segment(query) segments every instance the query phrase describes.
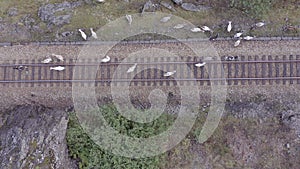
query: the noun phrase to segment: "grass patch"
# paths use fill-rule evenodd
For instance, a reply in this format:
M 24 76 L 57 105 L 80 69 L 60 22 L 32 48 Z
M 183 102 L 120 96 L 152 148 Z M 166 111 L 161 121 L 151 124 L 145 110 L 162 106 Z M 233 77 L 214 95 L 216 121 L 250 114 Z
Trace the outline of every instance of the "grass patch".
M 241 1 L 237 0 L 230 0 L 230 6 L 234 8 L 238 9 L 243 12 L 250 15 L 251 16 L 255 18 L 261 19 L 261 16 L 269 12 L 273 6 L 273 5 L 275 2 L 276 1 L 264 0 L 245 0 Z
M 226 0 L 216 1 L 214 0 L 203 4 L 214 7 L 212 9 L 199 12 L 194 12 L 186 11 L 175 5 L 176 12 L 172 12 L 164 7 L 160 9 L 161 12 L 168 13 L 181 17 L 197 26 L 207 25 L 215 30 L 215 33 L 219 33 L 220 37 L 232 36 L 237 31 L 244 30 L 248 30 L 251 25 L 258 21 L 264 20 L 267 24 L 265 27 L 248 32 L 248 34 L 259 37 L 260 36 L 299 36 L 300 34 L 298 18 L 300 17 L 299 3 L 294 0 L 285 1 L 281 0 L 272 1 L 266 0 L 247 0 L 243 1 L 231 0 Z M 97 3 L 96 1 L 92 1 L 92 3 L 86 3 L 72 11 L 72 18 L 69 24 L 61 26 L 55 26 L 50 29 L 41 21 L 37 15 L 40 6 L 46 4 L 44 1 L 38 0 L 21 1 L 13 0 L 9 1 L 0 1 L 0 17 L 9 24 L 17 24 L 25 15 L 29 15 L 37 21 L 33 23 L 41 28 L 42 32 L 32 32 L 32 38 L 27 41 L 54 40 L 56 32 L 60 33 L 66 31 L 72 31 L 76 35 L 67 40 L 81 40 L 77 30 L 80 28 L 84 29 L 90 34 L 88 29 L 92 27 L 96 30 L 110 22 L 127 14 L 134 14 L 139 12 L 146 0 L 141 1 L 137 0 L 133 0 L 128 3 L 124 1 L 113 0 L 102 3 Z M 231 20 L 235 26 L 232 33 L 227 33 L 226 30 L 227 21 Z M 18 8 L 18 14 L 15 16 L 8 16 L 7 11 L 12 7 Z M 283 25 L 289 25 L 295 27 L 294 29 L 282 31 Z M 50 0 L 46 3 L 60 3 L 65 1 L 59 0 Z M 8 37 L 4 37 L 2 41 L 18 41 L 18 39 L 11 39 Z M 193 35 L 185 35 L 186 38 L 195 37 Z M 78 0 L 68 0 L 66 1 L 74 2 Z M 286 23 L 285 18 L 289 18 L 288 23 Z M 197 3 L 195 0 L 190 2 Z

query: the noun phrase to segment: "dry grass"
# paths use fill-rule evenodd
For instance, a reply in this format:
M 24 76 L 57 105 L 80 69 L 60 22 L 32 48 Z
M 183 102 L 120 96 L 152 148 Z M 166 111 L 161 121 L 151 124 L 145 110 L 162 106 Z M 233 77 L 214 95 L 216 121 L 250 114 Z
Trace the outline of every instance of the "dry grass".
M 288 166 L 295 168 L 298 162 L 292 162 L 295 157 L 282 156 L 288 151 L 282 146 L 289 141 L 290 133 L 286 132 L 279 122 L 273 119 L 272 119 L 260 124 L 257 119 L 253 119 L 249 118 L 245 119 L 239 119 L 229 116 L 222 120 L 214 134 L 208 141 L 203 144 L 197 143 L 192 136 L 189 136 L 168 153 L 168 159 L 163 168 L 232 168 L 284 168 Z

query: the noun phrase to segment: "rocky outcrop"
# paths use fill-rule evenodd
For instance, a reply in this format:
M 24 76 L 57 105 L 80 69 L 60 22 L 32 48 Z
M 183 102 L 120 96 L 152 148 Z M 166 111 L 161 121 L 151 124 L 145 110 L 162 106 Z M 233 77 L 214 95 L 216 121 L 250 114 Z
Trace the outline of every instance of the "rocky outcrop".
M 69 159 L 65 137 L 68 120 L 66 112 L 47 108 L 40 106 L 19 106 L 5 115 L 1 114 L 0 133 L 0 168 L 76 168 L 76 165 L 72 164 L 71 160 Z
M 172 0 L 175 4 L 179 5 L 183 3 L 183 0 Z
M 211 8 L 206 6 L 200 5 L 196 5 L 192 3 L 182 3 L 181 6 L 184 10 L 190 11 L 197 12 L 209 9 Z
M 23 16 L 20 20 L 20 22 L 24 24 L 24 26 L 25 26 L 29 29 L 33 27 L 36 21 L 35 20 L 31 15 L 27 15 Z
M 159 4 L 154 3 L 150 0 L 146 2 L 143 7 L 141 13 L 148 12 L 154 12 L 159 8 Z
M 170 3 L 163 1 L 162 2 L 161 0 L 160 5 L 172 11 L 175 11 L 173 7 Z
M 41 19 L 42 21 L 47 22 L 48 26 L 55 25 L 57 26 L 69 23 L 72 15 L 72 9 L 82 5 L 82 1 L 77 1 L 79 2 L 65 2 L 61 3 L 49 4 L 42 6 L 39 8 L 38 15 Z M 57 15 L 56 16 L 57 12 L 64 11 L 65 14 L 61 15 Z

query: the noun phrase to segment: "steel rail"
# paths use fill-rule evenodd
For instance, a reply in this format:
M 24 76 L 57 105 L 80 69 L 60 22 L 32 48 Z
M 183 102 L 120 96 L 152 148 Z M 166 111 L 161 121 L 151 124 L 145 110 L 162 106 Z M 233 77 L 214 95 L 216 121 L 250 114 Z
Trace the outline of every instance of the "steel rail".
M 3 63 L 5 64 L 0 64 L 0 67 L 8 67 L 21 66 L 19 65 L 26 66 L 42 67 L 59 66 L 95 66 L 106 65 L 106 66 L 123 64 L 126 65 L 132 65 L 136 63 L 140 65 L 155 65 L 159 64 L 163 65 L 168 64 L 190 64 L 199 63 L 199 61 L 190 61 L 170 62 L 171 61 L 163 62 L 120 62 L 101 63 L 99 60 L 99 63 L 80 62 L 76 62 L 71 64 L 68 64 L 63 62 L 47 64 L 41 63 L 15 63 L 11 64 Z M 220 61 L 205 61 L 209 64 L 240 64 L 259 63 L 295 63 L 300 62 L 300 60 L 261 60 L 241 61 L 226 61 L 222 60 Z
M 90 59 L 84 59 L 80 60 L 70 59 L 62 62 L 47 64 L 40 63 L 40 61 L 35 59 L 31 60 L 16 60 L 0 65 L 0 82 L 2 86 L 22 87 L 23 86 L 27 87 L 42 86 L 48 87 L 59 86 L 71 86 L 79 83 L 83 86 L 86 84 L 91 85 L 95 82 L 95 86 L 108 86 L 112 84 L 128 82 L 132 85 L 137 86 L 160 86 L 164 85 L 168 86 L 173 85 L 189 85 L 194 84 L 205 85 L 220 84 L 224 85 L 226 81 L 228 85 L 243 85 L 247 84 L 251 85 L 280 84 L 300 84 L 300 55 L 276 56 L 275 57 L 263 55 L 264 56 L 241 56 L 239 61 L 208 61 L 206 66 L 199 68 L 193 65 L 201 60 L 197 57 L 188 57 L 185 61 L 181 61 L 177 56 L 172 62 L 170 57 L 153 57 L 154 61 L 150 61 L 150 58 L 138 60 L 139 66 L 143 71 L 137 73 L 136 69 L 134 78 L 124 72 L 116 72 L 118 66 L 132 65 L 134 62 L 128 61 L 123 65 L 118 58 L 113 58 L 109 63 L 95 63 Z M 61 71 L 52 71 L 48 68 L 59 65 L 65 66 L 65 70 Z M 170 71 L 177 70 L 176 74 L 170 77 L 164 77 L 165 72 L 160 70 L 166 70 Z M 148 69 L 148 64 L 152 64 L 154 69 Z M 18 70 L 17 66 L 23 66 Z M 75 71 L 80 74 L 74 75 Z M 93 60 L 96 62 L 100 60 Z M 187 64 L 187 66 L 182 65 Z M 74 69 L 77 65 L 78 67 Z M 12 69 L 16 67 L 17 69 Z
M 192 78 L 188 79 L 167 78 L 161 79 L 112 79 L 91 80 L 80 80 L 76 79 L 68 80 L 14 80 L 16 81 L 11 80 L 5 81 L 1 80 L 0 83 L 71 83 L 90 83 L 109 82 L 145 82 L 164 81 L 215 81 L 224 82 L 230 80 L 299 80 L 300 78 L 300 77 L 267 77 L 265 78 L 221 78 L 201 79 L 196 79 Z

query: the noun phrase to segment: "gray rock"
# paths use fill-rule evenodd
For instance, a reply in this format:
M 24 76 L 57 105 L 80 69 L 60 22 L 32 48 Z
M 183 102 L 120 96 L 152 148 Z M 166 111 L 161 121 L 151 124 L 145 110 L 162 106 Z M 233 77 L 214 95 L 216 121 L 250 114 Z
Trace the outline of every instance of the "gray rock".
M 8 16 L 14 16 L 18 15 L 18 9 L 14 7 L 10 8 L 9 8 L 7 12 Z
M 180 5 L 183 3 L 183 0 L 172 0 L 175 4 Z
M 300 135 L 300 113 L 296 112 L 292 110 L 290 110 L 282 112 L 282 116 L 281 119 L 284 125 L 288 126 L 289 128 L 294 129 L 297 135 Z
M 50 18 L 52 23 L 56 25 L 62 25 L 70 23 L 71 15 L 72 14 L 68 14 L 66 15 L 62 15 L 54 17 L 52 17 Z
M 42 31 L 40 27 L 37 25 L 33 25 L 31 29 L 33 30 L 31 31 L 40 32 Z
M 175 11 L 173 7 L 170 3 L 163 1 L 160 2 L 161 6 L 162 6 L 172 11 Z
M 196 12 L 206 10 L 212 8 L 210 7 L 199 5 L 197 6 L 192 3 L 183 3 L 181 6 L 184 10 Z
M 48 23 L 48 26 L 54 25 L 58 25 L 57 26 L 69 23 L 72 15 L 72 9 L 82 5 L 82 1 L 77 1 L 79 2 L 67 2 L 52 4 L 48 4 L 40 7 L 38 12 L 38 16 L 42 19 L 41 20 Z M 56 15 L 57 12 L 61 12 L 59 11 L 63 11 L 67 14 L 61 15 Z
M 27 28 L 31 28 L 35 22 L 35 19 L 29 15 L 26 15 L 20 19 L 20 22 L 24 23 L 24 24 Z
M 66 130 L 68 121 L 67 118 L 67 114 L 63 111 L 50 109 L 40 106 L 20 106 L 7 114 L 3 124 L 0 129 L 0 143 L 1 147 L 0 152 L 0 168 L 74 168 L 74 163 L 69 159 L 66 142 Z
M 61 35 L 63 37 L 67 37 L 72 35 L 73 33 L 74 32 L 67 31 L 66 32 L 62 32 Z
M 155 4 L 150 0 L 146 2 L 143 7 L 142 12 L 142 13 L 147 12 L 153 12 L 157 10 L 159 6 L 159 4 Z

